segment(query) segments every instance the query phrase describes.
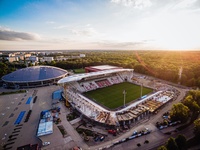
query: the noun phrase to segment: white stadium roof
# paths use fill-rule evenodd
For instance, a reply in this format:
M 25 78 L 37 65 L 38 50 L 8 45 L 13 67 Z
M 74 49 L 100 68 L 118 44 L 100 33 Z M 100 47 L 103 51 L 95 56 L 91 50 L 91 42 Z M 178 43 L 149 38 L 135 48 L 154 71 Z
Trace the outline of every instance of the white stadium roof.
M 58 81 L 58 84 L 65 83 L 73 82 L 75 81 L 79 81 L 85 78 L 96 76 L 101 75 L 114 73 L 119 72 L 129 71 L 133 71 L 133 69 L 113 69 L 109 70 L 105 70 L 96 72 L 85 73 L 81 74 L 77 74 L 69 76 L 66 77 Z
M 99 66 L 91 66 L 90 68 L 98 69 L 103 70 L 114 69 L 119 68 L 119 67 L 108 65 L 101 65 Z

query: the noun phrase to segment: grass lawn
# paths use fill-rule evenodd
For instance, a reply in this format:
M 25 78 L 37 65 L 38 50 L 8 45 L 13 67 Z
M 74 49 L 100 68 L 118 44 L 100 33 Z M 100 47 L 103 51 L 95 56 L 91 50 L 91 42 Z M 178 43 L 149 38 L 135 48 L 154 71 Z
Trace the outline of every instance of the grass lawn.
M 75 74 L 84 73 L 85 73 L 85 69 L 83 68 L 79 68 L 81 69 L 75 69 L 73 70 Z
M 96 101 L 101 104 L 111 109 L 114 109 L 124 105 L 124 96 L 123 92 L 125 89 L 127 93 L 125 98 L 126 104 L 130 102 L 139 98 L 141 94 L 141 87 L 137 85 L 128 82 L 124 82 L 124 83 L 117 84 L 107 87 L 84 93 L 84 95 L 94 101 Z M 142 94 L 145 95 L 153 91 L 152 90 L 152 89 L 144 87 L 143 86 Z
M 15 94 L 20 93 L 25 93 L 27 91 L 25 90 L 16 90 L 18 91 L 14 91 L 4 92 L 0 93 L 0 95 Z

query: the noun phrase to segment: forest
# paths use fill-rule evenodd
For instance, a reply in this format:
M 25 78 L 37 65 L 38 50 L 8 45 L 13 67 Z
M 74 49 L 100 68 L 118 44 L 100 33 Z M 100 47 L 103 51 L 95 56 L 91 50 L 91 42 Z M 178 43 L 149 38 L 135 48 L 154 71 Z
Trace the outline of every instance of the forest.
M 80 58 L 71 58 L 66 60 L 58 61 L 53 61 L 50 63 L 46 62 L 40 63 L 39 61 L 39 65 L 49 65 L 59 67 L 65 69 L 74 69 L 83 68 L 87 66 L 104 65 L 112 65 L 119 66 L 125 68 L 132 68 L 136 72 L 152 76 L 175 83 L 179 83 L 186 86 L 193 87 L 200 87 L 200 51 L 130 51 L 126 50 L 116 51 L 98 51 L 72 51 L 63 53 L 63 56 L 73 56 L 85 53 L 86 57 Z M 12 65 L 6 62 L 2 63 L 0 63 L 1 71 L 1 76 L 14 70 Z M 7 72 L 6 70 L 2 70 L 5 63 L 7 67 Z M 55 58 L 58 57 L 56 53 L 50 55 Z M 21 66 L 24 67 L 24 65 Z

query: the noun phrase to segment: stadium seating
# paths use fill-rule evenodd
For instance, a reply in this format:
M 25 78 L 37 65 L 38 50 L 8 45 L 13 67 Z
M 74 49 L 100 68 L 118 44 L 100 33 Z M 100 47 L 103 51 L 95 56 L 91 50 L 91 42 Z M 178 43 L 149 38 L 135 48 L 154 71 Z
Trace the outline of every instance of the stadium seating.
M 112 77 L 109 78 L 109 79 L 112 84 L 118 84 L 123 82 L 123 81 L 120 77 L 116 76 Z
M 121 83 L 125 81 L 131 81 L 132 76 L 132 72 L 119 72 L 121 73 L 110 74 L 106 76 L 101 76 L 101 78 L 98 77 L 94 78 L 95 77 L 85 80 L 81 80 L 77 82 L 72 82 L 70 83 L 70 87 L 68 87 L 67 94 L 70 104 L 79 111 L 83 114 L 89 118 L 90 118 L 97 122 L 104 124 L 115 125 L 121 123 L 123 124 L 128 121 L 129 122 L 134 122 L 141 119 L 142 118 L 149 114 L 149 112 L 154 112 L 162 106 L 173 98 L 173 92 L 169 91 L 159 91 L 138 101 L 116 111 L 111 111 L 107 110 L 101 106 L 89 99 L 83 95 L 81 93 L 98 89 L 98 88 L 102 88 L 113 85 L 113 84 L 117 84 Z
M 130 79 L 131 79 L 130 73 L 125 73 L 127 72 L 123 73 L 123 72 L 121 73 L 116 73 L 116 75 L 110 75 L 110 76 L 99 79 L 100 78 L 90 80 L 88 81 L 71 82 L 70 85 L 76 89 L 80 92 L 81 92 L 81 93 L 90 91 L 95 90 L 99 88 L 104 88 L 102 87 L 110 86 L 114 84 L 118 84 L 124 82 L 125 78 Z
M 99 88 L 101 88 L 112 85 L 109 81 L 110 80 L 105 79 L 103 80 L 96 81 L 96 85 L 97 84 Z
M 162 92 L 149 99 L 147 99 L 143 102 L 142 103 L 130 108 L 125 111 L 118 113 L 116 113 L 117 119 L 120 123 L 121 122 L 129 120 L 134 120 L 139 118 L 137 117 L 142 117 L 146 115 L 149 112 L 153 112 L 155 111 L 167 102 L 172 99 L 173 95 L 173 92 L 167 91 L 163 92 Z

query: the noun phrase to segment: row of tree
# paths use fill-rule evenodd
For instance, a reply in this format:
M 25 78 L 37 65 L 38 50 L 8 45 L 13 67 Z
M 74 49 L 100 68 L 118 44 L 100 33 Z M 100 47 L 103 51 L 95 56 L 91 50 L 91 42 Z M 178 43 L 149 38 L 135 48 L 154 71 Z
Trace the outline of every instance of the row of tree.
M 84 67 L 88 66 L 103 65 L 107 64 L 110 65 L 114 65 L 126 68 L 131 68 L 140 73 L 156 77 L 176 83 L 180 83 L 187 86 L 196 86 L 200 87 L 200 52 L 188 52 L 154 51 L 89 51 L 85 51 L 86 57 L 77 59 L 70 59 L 63 61 L 54 61 L 50 63 L 45 62 L 40 64 L 52 65 L 66 69 L 75 69 Z M 78 52 L 71 52 L 71 55 L 77 55 Z M 56 57 L 56 53 L 55 55 L 54 57 Z M 82 53 L 84 52 L 79 52 Z
M 200 110 L 200 91 L 198 90 L 192 90 L 188 92 L 187 95 L 182 102 L 178 103 L 173 105 L 171 110 L 170 111 L 170 117 L 172 121 L 176 121 L 179 120 L 183 123 L 184 123 L 188 121 L 190 122 L 185 126 L 186 127 L 192 123 L 194 123 L 194 127 L 193 131 L 196 139 L 199 139 L 200 137 L 200 118 L 198 118 Z M 158 150 L 186 150 L 187 148 L 187 142 L 186 138 L 182 135 L 179 135 L 178 137 L 174 139 L 175 138 L 170 137 L 164 146 L 159 147 Z
M 182 102 L 178 103 L 173 105 L 171 110 L 170 112 L 170 116 L 173 122 L 179 120 L 184 123 L 185 122 L 190 118 L 192 122 L 195 120 L 199 113 L 200 109 L 200 91 L 198 90 L 190 90 L 187 95 Z
M 200 52 L 196 51 L 192 52 L 170 51 L 72 51 L 61 54 L 67 56 L 77 56 L 83 53 L 87 56 L 83 58 L 75 58 L 71 57 L 71 59 L 63 60 L 61 61 L 43 62 L 38 63 L 41 65 L 49 65 L 59 67 L 65 69 L 74 69 L 83 68 L 87 66 L 104 65 L 114 65 L 119 66 L 125 68 L 131 68 L 140 73 L 156 77 L 176 83 L 180 83 L 187 86 L 195 86 L 200 87 Z M 54 53 L 54 54 L 50 55 L 56 58 L 59 54 Z M 2 72 L 1 76 L 4 75 Z M 8 66 L 11 67 L 13 66 Z
M 194 121 L 194 129 L 195 137 L 190 139 L 191 140 L 185 139 L 187 138 L 183 135 L 179 135 L 175 138 L 171 137 L 169 138 L 165 145 L 159 147 L 157 150 L 187 150 L 189 147 L 196 146 L 194 145 L 193 144 L 199 144 L 200 132 L 200 118 L 199 118 Z M 192 141 L 194 142 L 192 144 L 191 146 L 191 143 L 188 142 L 191 141 Z M 192 140 L 194 140 L 197 142 L 195 142 Z M 188 145 L 189 143 L 190 145 Z
M 16 63 L 17 62 L 13 63 L 10 63 L 6 61 L 7 62 L 0 62 L 0 78 L 5 75 L 14 71 L 17 69 L 22 68 L 26 67 L 25 66 L 24 64 Z
M 159 147 L 158 150 L 187 150 L 187 141 L 185 137 L 186 136 L 180 135 L 179 134 L 176 138 L 170 137 L 166 143 L 166 145 L 164 146 Z

